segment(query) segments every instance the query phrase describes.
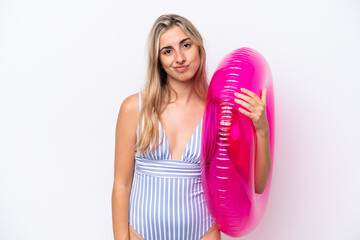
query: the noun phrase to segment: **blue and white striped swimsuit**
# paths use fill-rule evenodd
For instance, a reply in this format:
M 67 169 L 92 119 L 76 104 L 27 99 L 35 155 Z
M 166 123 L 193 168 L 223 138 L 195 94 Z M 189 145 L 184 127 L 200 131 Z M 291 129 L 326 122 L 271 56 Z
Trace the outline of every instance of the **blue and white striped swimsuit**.
M 135 170 L 129 204 L 129 223 L 145 240 L 199 240 L 210 228 L 216 222 L 210 214 L 205 202 L 201 179 L 200 158 L 202 119 L 191 137 L 180 160 L 171 160 L 169 143 L 165 133 L 162 144 L 150 154 L 135 153 Z M 142 103 L 140 91 L 139 94 L 139 105 L 141 110 Z M 162 136 L 162 128 L 159 121 L 159 126 L 160 136 Z

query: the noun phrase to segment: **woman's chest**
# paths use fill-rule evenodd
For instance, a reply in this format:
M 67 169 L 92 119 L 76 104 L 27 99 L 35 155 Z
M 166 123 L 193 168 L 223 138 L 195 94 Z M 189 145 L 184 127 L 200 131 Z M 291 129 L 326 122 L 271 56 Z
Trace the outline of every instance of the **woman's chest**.
M 164 128 L 165 136 L 169 145 L 171 155 L 171 159 L 175 160 L 179 160 L 181 159 L 186 148 L 190 141 L 194 138 L 199 138 L 200 136 L 199 132 L 201 132 L 201 122 L 203 114 L 203 110 L 191 111 L 174 111 L 166 112 L 161 116 L 161 120 Z

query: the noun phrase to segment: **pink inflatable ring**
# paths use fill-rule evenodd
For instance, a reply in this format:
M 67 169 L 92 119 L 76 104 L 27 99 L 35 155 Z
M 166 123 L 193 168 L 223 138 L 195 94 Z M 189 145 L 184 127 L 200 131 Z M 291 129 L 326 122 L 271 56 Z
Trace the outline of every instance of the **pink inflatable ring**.
M 274 134 L 274 98 L 271 72 L 268 64 L 261 54 L 251 48 L 241 48 L 233 51 L 222 60 L 212 78 L 208 92 L 202 130 L 202 158 L 201 162 L 202 174 L 202 182 L 207 206 L 215 219 L 221 231 L 230 236 L 237 237 L 245 235 L 254 229 L 262 218 L 267 202 L 271 183 L 273 164 Z M 266 110 L 269 127 L 270 146 L 272 166 L 270 176 L 265 191 L 261 194 L 255 194 L 254 174 L 256 147 L 256 133 L 251 119 L 238 111 L 239 105 L 234 102 L 234 92 L 241 92 L 240 88 L 245 88 L 261 96 L 261 90 L 267 88 Z

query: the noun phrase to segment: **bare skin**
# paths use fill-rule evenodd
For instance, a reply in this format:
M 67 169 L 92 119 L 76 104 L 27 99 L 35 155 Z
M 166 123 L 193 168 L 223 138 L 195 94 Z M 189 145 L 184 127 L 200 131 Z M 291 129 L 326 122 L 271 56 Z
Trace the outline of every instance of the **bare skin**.
M 193 43 L 180 27 L 174 26 L 163 33 L 160 37 L 160 52 L 159 56 L 162 67 L 167 72 L 167 83 L 176 91 L 177 95 L 176 100 L 174 93 L 171 93 L 170 102 L 160 117 L 164 125 L 165 131 L 169 141 L 171 158 L 175 160 L 180 160 L 183 153 L 190 138 L 200 121 L 204 113 L 205 103 L 194 91 L 194 76 L 199 69 L 200 61 L 198 46 Z M 185 69 L 176 69 L 185 65 Z
M 118 117 L 116 128 L 115 152 L 114 182 L 112 196 L 112 212 L 113 222 L 114 240 L 128 240 L 130 236 L 129 231 L 128 217 L 129 209 L 129 199 L 132 185 L 134 169 L 134 162 L 136 134 L 137 120 L 139 114 L 138 94 L 134 94 L 125 99 L 121 106 Z

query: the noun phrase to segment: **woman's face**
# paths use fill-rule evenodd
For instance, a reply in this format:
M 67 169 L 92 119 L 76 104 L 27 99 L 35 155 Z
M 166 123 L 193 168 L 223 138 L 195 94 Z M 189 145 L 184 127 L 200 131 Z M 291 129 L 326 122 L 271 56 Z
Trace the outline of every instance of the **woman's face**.
M 159 55 L 159 59 L 162 67 L 167 74 L 167 81 L 185 81 L 192 80 L 194 76 L 198 70 L 200 65 L 200 60 L 199 49 L 197 45 L 186 35 L 180 27 L 175 25 L 161 34 L 159 41 L 159 48 L 160 50 Z

